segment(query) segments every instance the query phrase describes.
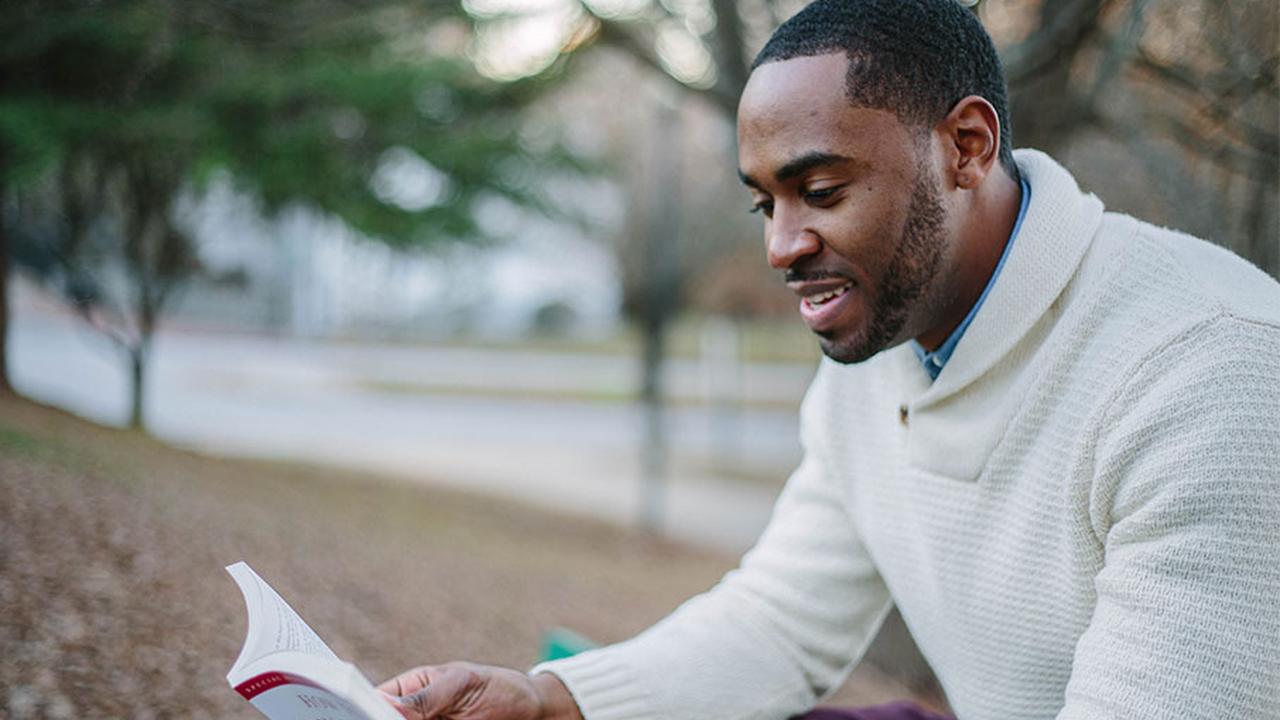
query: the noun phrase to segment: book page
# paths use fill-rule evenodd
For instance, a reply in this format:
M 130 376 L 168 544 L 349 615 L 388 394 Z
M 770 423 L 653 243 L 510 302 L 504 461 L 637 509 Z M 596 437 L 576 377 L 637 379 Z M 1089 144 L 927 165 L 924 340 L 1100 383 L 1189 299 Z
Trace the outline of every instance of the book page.
M 400 720 L 400 716 L 355 667 L 347 663 L 337 663 L 314 656 L 285 651 L 270 656 L 245 667 L 243 680 L 233 685 L 236 692 L 272 720 Z
M 244 596 L 249 615 L 248 630 L 244 647 L 232 671 L 271 653 L 288 650 L 337 661 L 337 656 L 276 591 L 245 563 L 239 562 L 226 568 L 238 584 Z
M 245 643 L 227 678 L 231 687 L 271 720 L 399 720 L 400 716 L 353 665 L 341 661 L 276 591 L 245 563 L 239 562 L 225 568 L 238 585 L 244 598 L 248 614 L 248 629 Z
M 247 683 L 236 688 L 252 705 L 269 718 L 289 718 L 293 720 L 368 720 L 368 715 L 344 698 L 324 688 L 312 683 L 306 678 L 285 673 L 274 672 L 255 677 Z

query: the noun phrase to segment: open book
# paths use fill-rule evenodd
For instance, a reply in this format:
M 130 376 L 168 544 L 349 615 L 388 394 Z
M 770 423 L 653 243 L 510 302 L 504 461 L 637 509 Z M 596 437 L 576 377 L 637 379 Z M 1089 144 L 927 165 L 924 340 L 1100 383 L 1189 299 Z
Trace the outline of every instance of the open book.
M 244 646 L 227 676 L 230 686 L 271 720 L 401 720 L 400 716 L 352 664 L 342 661 L 277 593 L 243 561 L 226 567 L 244 596 L 248 614 L 248 630 Z

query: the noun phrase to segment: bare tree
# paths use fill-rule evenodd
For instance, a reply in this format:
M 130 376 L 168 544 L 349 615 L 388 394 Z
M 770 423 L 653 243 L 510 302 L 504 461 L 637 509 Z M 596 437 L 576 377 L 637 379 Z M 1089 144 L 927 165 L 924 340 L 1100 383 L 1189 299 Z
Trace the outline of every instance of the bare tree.
M 1280 172 L 1280 95 L 1277 84 L 1277 7 L 1271 2 L 1210 3 L 1203 0 L 1077 0 L 1023 5 L 1018 12 L 1033 15 L 1035 31 L 1005 52 L 1013 98 L 1013 126 L 1018 144 L 1043 148 L 1075 163 L 1078 175 L 1113 203 L 1159 222 L 1184 228 L 1233 249 L 1280 278 L 1280 222 L 1277 195 Z M 1002 16 L 1008 26 L 1012 13 L 995 0 L 983 2 L 984 15 Z
M 464 58 L 420 48 L 423 29 L 461 12 L 455 3 L 388 0 L 259 0 L 196 4 L 180 11 L 164 0 L 131 0 L 113 3 L 60 3 L 20 0 L 0 18 L 0 22 L 0 191 L 44 193 L 57 204 L 57 233 L 45 233 L 80 315 L 108 336 L 127 355 L 133 400 L 130 424 L 142 425 L 145 369 L 158 319 L 195 266 L 193 247 L 173 219 L 181 188 L 198 185 L 216 167 L 270 213 L 298 202 L 340 219 L 367 237 L 403 247 L 455 241 L 481 236 L 472 207 L 479 197 L 497 196 L 534 209 L 546 209 L 536 187 L 508 168 L 513 163 L 569 170 L 558 147 L 533 152 L 520 144 L 518 111 L 547 85 L 536 81 L 501 83 L 485 81 Z M 390 150 L 410 152 L 448 176 L 450 192 L 439 202 L 421 209 L 386 199 L 373 179 L 382 160 Z M 15 231 L 14 218 L 0 218 L 3 231 Z M 5 337 L 6 315 L 0 311 L 0 339 Z M 109 273 L 97 260 L 110 258 Z M 0 271 L 0 298 L 7 276 Z
M 83 320 L 109 340 L 126 357 L 129 374 L 129 427 L 144 428 L 146 371 L 159 319 L 180 288 L 199 269 L 191 242 L 176 224 L 172 207 L 181 178 L 174 167 L 138 156 L 120 165 L 108 165 L 82 154 L 61 167 L 53 187 L 33 188 L 20 221 L 30 234 L 23 241 L 49 262 L 42 269 Z
M 1012 122 L 1016 144 L 1059 154 L 1105 198 L 1160 223 L 1185 228 L 1233 249 L 1280 278 L 1280 207 L 1277 184 L 1280 171 L 1280 93 L 1276 82 L 1278 7 L 1268 0 L 1243 0 L 1227 3 L 1199 0 L 982 0 L 972 4 L 1001 48 L 1012 98 Z M 574 31 L 573 53 L 601 44 L 621 49 L 683 90 L 703 97 L 732 118 L 750 58 L 778 22 L 805 3 L 776 0 L 651 2 L 624 18 L 598 12 L 590 0 L 578 0 L 582 26 Z M 675 31 L 703 50 L 711 67 L 699 76 L 682 71 L 663 52 L 662 37 Z M 1123 153 L 1088 152 L 1101 141 Z M 1146 177 L 1147 183 L 1134 183 L 1135 173 Z
M 0 177 L 0 396 L 11 394 L 12 390 L 7 363 L 7 331 L 9 314 L 8 297 L 8 287 L 10 244 L 8 230 L 6 224 L 7 195 L 4 180 Z M 0 156 L 0 166 L 4 159 Z

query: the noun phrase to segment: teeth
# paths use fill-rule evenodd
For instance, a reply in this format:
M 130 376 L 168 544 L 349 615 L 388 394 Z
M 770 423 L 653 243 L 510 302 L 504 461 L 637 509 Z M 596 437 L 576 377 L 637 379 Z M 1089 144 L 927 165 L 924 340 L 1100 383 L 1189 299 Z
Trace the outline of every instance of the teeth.
M 851 287 L 853 283 L 846 283 L 846 284 L 834 290 L 827 292 L 807 297 L 806 300 L 811 306 L 819 306 L 847 292 Z

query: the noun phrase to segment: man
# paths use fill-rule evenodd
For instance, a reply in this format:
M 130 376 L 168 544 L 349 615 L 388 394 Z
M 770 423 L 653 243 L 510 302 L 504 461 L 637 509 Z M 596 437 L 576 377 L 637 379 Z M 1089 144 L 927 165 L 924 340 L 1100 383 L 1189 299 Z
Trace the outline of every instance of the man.
M 737 571 L 634 640 L 523 672 L 464 665 L 419 668 L 383 685 L 408 718 L 786 718 L 805 711 L 846 676 L 894 602 L 938 676 L 958 718 L 1280 718 L 1280 286 L 1243 260 L 1201 241 L 1109 213 L 1050 158 L 1032 151 L 1011 152 L 1004 83 L 992 43 L 972 15 L 950 0 L 819 0 L 782 26 L 759 55 L 739 107 L 740 173 L 764 219 L 768 260 L 802 298 L 799 311 L 827 354 L 802 407 L 803 462 L 788 482 L 768 528 Z M 846 717 L 921 717 L 916 709 L 852 711 Z

